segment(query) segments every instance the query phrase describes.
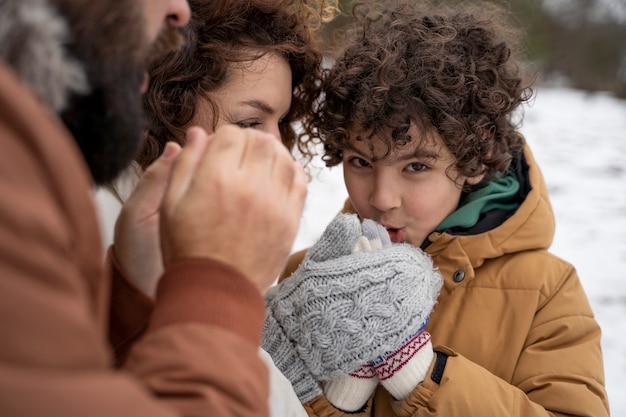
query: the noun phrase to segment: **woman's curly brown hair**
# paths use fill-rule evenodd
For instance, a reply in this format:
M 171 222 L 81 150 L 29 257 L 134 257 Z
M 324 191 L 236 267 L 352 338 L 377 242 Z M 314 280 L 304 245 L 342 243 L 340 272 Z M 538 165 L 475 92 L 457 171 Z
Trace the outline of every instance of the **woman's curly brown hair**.
M 387 0 L 381 7 L 360 2 L 353 7 L 354 22 L 347 33 L 348 45 L 331 68 L 324 72 L 322 88 L 324 100 L 320 103 L 315 122 L 324 145 L 325 153 L 323 158 L 327 166 L 338 165 L 352 133 L 357 140 L 370 141 L 374 136 L 385 141 L 388 152 L 411 141 L 408 131 L 412 122 L 423 132 L 434 127 L 456 159 L 456 167 L 460 174 L 470 177 L 484 173 L 487 180 L 497 173 L 506 171 L 512 159 L 521 149 L 523 144 L 514 121 L 515 111 L 521 103 L 532 98 L 532 88 L 524 81 L 515 58 L 522 38 L 506 18 L 504 10 L 491 3 L 462 3 L 449 7 L 424 1 L 402 0 L 395 2 Z
M 185 133 L 195 114 L 198 97 L 206 99 L 213 111 L 213 120 L 217 123 L 219 106 L 211 97 L 211 93 L 220 87 L 226 80 L 229 70 L 234 64 L 256 59 L 272 51 L 286 58 L 292 71 L 292 105 L 280 128 L 283 143 L 292 151 L 297 146 L 306 164 L 314 154 L 315 140 L 310 134 L 311 124 L 305 120 L 311 117 L 313 103 L 318 99 L 322 57 L 317 33 L 321 23 L 334 17 L 337 0 L 246 0 L 226 1 L 189 0 L 192 13 L 191 22 L 181 30 L 186 45 L 178 51 L 170 54 L 150 67 L 150 86 L 144 98 L 144 107 L 148 121 L 145 143 L 136 160 L 144 169 L 161 154 L 167 141 L 172 140 L 183 144 Z M 300 121 L 305 128 L 296 134 L 293 124 Z

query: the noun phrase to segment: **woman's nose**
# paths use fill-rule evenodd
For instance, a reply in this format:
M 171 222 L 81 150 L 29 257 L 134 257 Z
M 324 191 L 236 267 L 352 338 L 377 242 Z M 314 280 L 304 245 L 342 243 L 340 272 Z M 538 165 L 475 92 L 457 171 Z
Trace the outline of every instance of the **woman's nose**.
M 278 124 L 271 124 L 265 129 L 262 130 L 266 133 L 268 133 L 273 135 L 278 139 L 276 140 L 282 141 L 282 137 L 279 126 Z
M 178 27 L 186 25 L 189 22 L 191 13 L 190 11 L 190 7 L 187 0 L 169 0 L 169 5 L 166 18 L 168 24 L 173 27 Z

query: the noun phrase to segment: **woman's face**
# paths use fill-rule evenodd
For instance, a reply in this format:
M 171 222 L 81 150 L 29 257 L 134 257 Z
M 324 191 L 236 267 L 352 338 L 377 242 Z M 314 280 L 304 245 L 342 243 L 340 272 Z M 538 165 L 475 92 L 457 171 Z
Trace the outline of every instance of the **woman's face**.
M 279 125 L 290 109 L 292 96 L 292 75 L 288 61 L 275 53 L 268 53 L 258 59 L 234 65 L 230 70 L 226 82 L 218 89 L 211 93 L 211 97 L 218 109 L 219 117 L 216 124 L 216 128 L 226 124 L 234 124 L 243 128 L 252 128 L 276 135 L 276 139 L 281 139 Z M 213 114 L 210 106 L 206 99 L 200 98 L 197 104 L 196 114 L 191 123 L 202 127 L 209 132 L 213 132 Z

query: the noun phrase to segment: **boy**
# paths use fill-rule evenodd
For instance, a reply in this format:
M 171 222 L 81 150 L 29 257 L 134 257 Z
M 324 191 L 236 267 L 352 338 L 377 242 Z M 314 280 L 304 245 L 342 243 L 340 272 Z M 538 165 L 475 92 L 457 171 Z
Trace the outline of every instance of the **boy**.
M 573 266 L 549 253 L 555 225 L 546 187 L 539 169 L 523 137 L 516 130 L 514 119 L 518 106 L 531 97 L 530 83 L 525 82 L 515 55 L 520 36 L 509 26 L 502 10 L 493 4 L 460 2 L 451 9 L 422 2 L 388 2 L 379 10 L 360 3 L 353 10 L 355 19 L 347 45 L 326 76 L 322 87 L 325 99 L 318 112 L 317 124 L 324 146 L 327 166 L 343 165 L 349 200 L 343 210 L 382 224 L 395 245 L 408 243 L 428 253 L 445 280 L 425 329 L 430 335 L 436 353 L 426 372 L 404 372 L 416 356 L 412 350 L 397 371 L 403 390 L 386 382 L 376 360 L 364 356 L 364 367 L 373 366 L 380 385 L 361 383 L 370 374 L 357 367 L 341 376 L 312 373 L 312 380 L 323 383 L 323 394 L 306 400 L 305 406 L 311 415 L 331 415 L 343 411 L 359 415 L 392 416 L 460 415 L 467 416 L 544 416 L 551 415 L 608 416 L 599 329 Z M 287 283 L 295 278 L 301 287 L 311 280 L 311 257 L 300 253 L 293 256 L 283 278 L 291 275 L 267 301 L 269 314 L 266 320 L 264 347 L 271 345 L 269 319 L 284 324 L 276 299 L 282 297 Z M 325 349 L 287 329 L 288 338 L 309 369 L 315 369 L 305 356 L 311 349 Z M 349 263 L 346 259 L 357 255 L 344 254 L 324 262 L 339 262 L 359 277 L 371 266 L 365 261 Z M 271 351 L 277 365 L 291 379 L 289 365 Z M 361 297 L 360 288 L 354 288 L 353 298 Z M 316 246 L 333 243 L 323 238 Z M 354 405 L 353 397 L 366 399 Z M 308 298 L 316 296 L 309 287 Z M 330 225 L 343 221 L 341 216 Z

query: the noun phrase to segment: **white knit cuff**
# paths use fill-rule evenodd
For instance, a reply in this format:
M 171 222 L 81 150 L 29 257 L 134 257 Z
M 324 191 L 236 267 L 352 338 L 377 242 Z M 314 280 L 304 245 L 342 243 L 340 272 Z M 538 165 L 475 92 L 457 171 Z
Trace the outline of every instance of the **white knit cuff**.
M 360 410 L 365 404 L 374 391 L 379 382 L 373 367 L 369 365 L 364 365 L 354 372 L 348 375 L 332 380 L 328 381 L 323 384 L 323 390 L 327 400 L 335 407 L 343 411 L 352 412 Z
M 427 372 L 434 358 L 434 352 L 432 346 L 430 333 L 422 330 L 417 336 L 406 343 L 402 348 L 386 357 L 384 362 L 377 364 L 375 369 L 379 380 L 389 393 L 397 400 L 406 398 L 417 386 L 421 382 L 425 379 Z

